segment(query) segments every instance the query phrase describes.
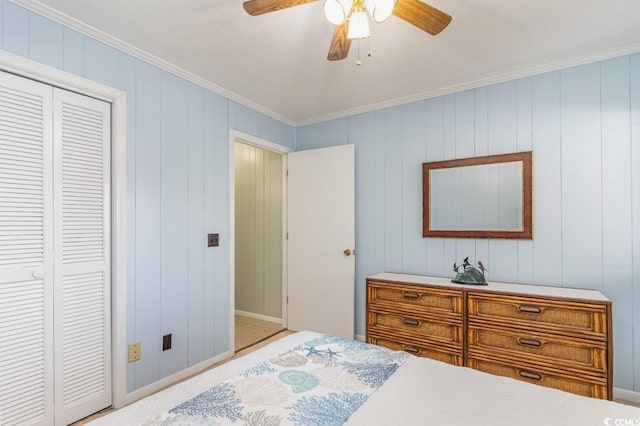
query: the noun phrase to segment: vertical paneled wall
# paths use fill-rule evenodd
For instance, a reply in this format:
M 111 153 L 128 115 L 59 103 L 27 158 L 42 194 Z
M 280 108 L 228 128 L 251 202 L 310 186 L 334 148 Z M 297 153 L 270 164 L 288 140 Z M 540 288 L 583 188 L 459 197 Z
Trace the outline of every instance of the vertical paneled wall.
M 142 360 L 128 365 L 127 378 L 128 391 L 139 389 L 169 375 L 229 350 L 229 195 L 228 162 L 229 129 L 235 129 L 293 148 L 295 130 L 288 126 L 186 81 L 169 73 L 5 0 L 0 0 L 0 45 L 4 50 L 125 91 L 127 96 L 127 341 L 142 343 Z M 206 248 L 206 233 L 220 233 L 220 248 Z M 173 334 L 173 349 L 161 352 L 162 334 Z
M 242 143 L 235 142 L 235 310 L 256 314 L 278 319 L 282 318 L 282 214 L 282 172 L 283 160 L 280 154 Z
M 348 143 L 356 144 L 356 321 L 358 334 L 365 334 L 365 277 L 383 271 L 452 276 L 451 265 L 467 256 L 486 262 L 489 280 L 599 289 L 614 302 L 615 387 L 640 390 L 640 218 L 640 54 L 636 54 L 368 113 L 296 129 L 296 149 L 301 150 Z M 534 240 L 507 240 L 422 238 L 421 162 L 526 150 L 534 151 Z

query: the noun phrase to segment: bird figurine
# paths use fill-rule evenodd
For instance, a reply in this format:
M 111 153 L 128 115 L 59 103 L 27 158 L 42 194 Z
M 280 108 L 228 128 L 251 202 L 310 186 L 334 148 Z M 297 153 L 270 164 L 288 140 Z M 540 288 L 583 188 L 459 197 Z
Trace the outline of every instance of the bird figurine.
M 478 270 L 469 262 L 469 257 L 465 257 L 463 261 L 462 265 L 458 265 L 456 260 L 453 265 L 453 269 L 456 274 L 455 279 L 454 277 L 451 282 L 468 285 L 488 285 L 488 284 L 483 273 L 487 270 L 482 262 L 478 260 Z M 463 270 L 460 272 L 460 267 Z

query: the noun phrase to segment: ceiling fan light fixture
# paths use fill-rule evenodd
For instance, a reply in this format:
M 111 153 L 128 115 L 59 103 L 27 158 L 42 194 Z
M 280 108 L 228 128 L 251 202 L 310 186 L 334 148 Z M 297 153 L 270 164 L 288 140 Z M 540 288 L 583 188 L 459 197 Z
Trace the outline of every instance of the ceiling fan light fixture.
M 335 25 L 339 25 L 343 23 L 347 17 L 347 13 L 351 8 L 352 0 L 325 0 L 323 8 L 325 16 L 331 23 Z
M 362 11 L 357 11 L 352 14 L 350 19 L 347 37 L 350 39 L 359 39 L 366 38 L 370 36 L 368 18 L 365 10 L 360 10 Z
M 328 61 L 336 61 L 345 59 L 348 55 L 352 40 L 370 37 L 368 15 L 376 22 L 381 22 L 385 20 L 392 14 L 404 21 L 431 35 L 437 35 L 446 28 L 452 20 L 451 16 L 429 5 L 422 0 L 323 0 L 323 10 L 328 20 L 335 25 L 334 32 L 327 56 Z M 248 14 L 255 16 L 273 12 L 316 1 L 317 0 L 244 0 L 243 7 Z
M 383 22 L 391 16 L 393 10 L 397 0 L 370 0 L 367 4 L 367 9 L 371 15 L 373 20 L 377 23 Z

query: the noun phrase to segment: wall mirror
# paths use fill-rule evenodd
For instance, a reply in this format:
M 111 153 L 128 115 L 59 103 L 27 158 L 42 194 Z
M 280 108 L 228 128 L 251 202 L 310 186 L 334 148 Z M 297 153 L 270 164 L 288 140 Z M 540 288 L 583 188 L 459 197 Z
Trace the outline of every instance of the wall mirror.
M 432 237 L 532 239 L 532 151 L 516 153 L 423 163 L 423 237 Z

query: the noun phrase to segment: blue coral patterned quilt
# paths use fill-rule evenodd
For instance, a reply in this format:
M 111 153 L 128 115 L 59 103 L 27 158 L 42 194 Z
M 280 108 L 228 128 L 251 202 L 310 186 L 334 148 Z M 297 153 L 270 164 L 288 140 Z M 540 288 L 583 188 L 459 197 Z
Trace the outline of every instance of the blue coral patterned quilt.
M 403 352 L 395 352 L 384 348 L 334 336 L 322 335 L 248 369 L 238 376 L 224 381 L 152 420 L 148 425 L 220 425 L 235 424 L 251 426 L 311 425 L 342 425 L 404 362 L 410 356 Z

